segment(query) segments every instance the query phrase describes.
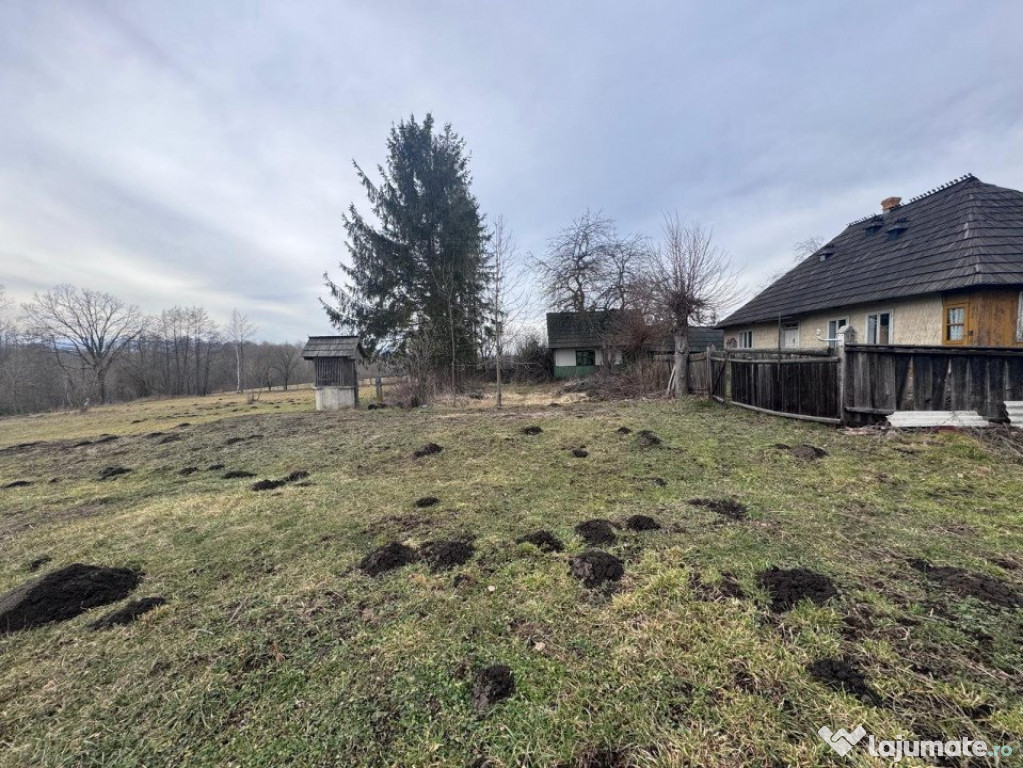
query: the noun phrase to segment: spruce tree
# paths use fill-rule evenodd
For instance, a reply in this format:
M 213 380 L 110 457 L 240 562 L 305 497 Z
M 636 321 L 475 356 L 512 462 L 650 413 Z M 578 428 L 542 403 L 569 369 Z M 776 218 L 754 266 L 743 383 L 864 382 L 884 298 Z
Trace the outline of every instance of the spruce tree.
M 353 163 L 373 214 L 370 221 L 352 204 L 343 218 L 351 264 L 339 265 L 346 279 L 343 287 L 324 277 L 334 303 L 322 302 L 331 321 L 337 328 L 356 331 L 370 350 L 402 353 L 414 339 L 429 350 L 435 368 L 448 371 L 454 381 L 457 369 L 475 364 L 481 334 L 485 332 L 486 304 L 484 292 L 490 275 L 485 247 L 487 236 L 478 201 L 473 194 L 465 144 L 448 123 L 438 132 L 429 113 L 420 124 L 413 116 L 392 127 L 388 138 L 386 164 L 378 167 L 380 181 L 373 181 L 357 163 Z

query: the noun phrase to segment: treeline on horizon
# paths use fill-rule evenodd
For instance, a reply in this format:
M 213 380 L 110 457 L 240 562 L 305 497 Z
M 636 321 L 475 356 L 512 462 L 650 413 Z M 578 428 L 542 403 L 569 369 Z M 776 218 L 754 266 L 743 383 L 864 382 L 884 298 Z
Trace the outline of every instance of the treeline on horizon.
M 218 325 L 202 307 L 173 307 L 151 316 L 109 294 L 64 285 L 38 296 L 17 311 L 0 288 L 0 416 L 64 409 L 80 409 L 92 404 L 165 396 L 202 396 L 217 392 L 292 386 L 312 382 L 312 366 L 301 358 L 302 343 L 274 343 L 256 340 L 257 328 L 236 310 L 227 326 Z

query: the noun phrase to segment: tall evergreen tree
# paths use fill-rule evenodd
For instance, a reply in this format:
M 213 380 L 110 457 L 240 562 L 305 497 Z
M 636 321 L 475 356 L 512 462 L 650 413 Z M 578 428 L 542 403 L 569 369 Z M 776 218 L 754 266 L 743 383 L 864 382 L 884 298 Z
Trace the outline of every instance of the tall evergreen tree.
M 386 166 L 378 166 L 380 182 L 373 181 L 357 163 L 353 163 L 368 200 L 373 220 L 367 220 L 352 203 L 344 219 L 351 265 L 340 264 L 346 279 L 343 287 L 324 277 L 334 303 L 322 302 L 331 321 L 337 328 L 357 331 L 370 349 L 401 352 L 414 337 L 425 341 L 433 354 L 435 367 L 449 369 L 453 380 L 457 368 L 475 363 L 480 335 L 484 332 L 487 307 L 484 293 L 489 277 L 485 227 L 477 199 L 473 196 L 465 142 L 448 125 L 436 132 L 434 119 L 429 113 L 420 124 L 413 116 L 392 127 L 388 138 Z

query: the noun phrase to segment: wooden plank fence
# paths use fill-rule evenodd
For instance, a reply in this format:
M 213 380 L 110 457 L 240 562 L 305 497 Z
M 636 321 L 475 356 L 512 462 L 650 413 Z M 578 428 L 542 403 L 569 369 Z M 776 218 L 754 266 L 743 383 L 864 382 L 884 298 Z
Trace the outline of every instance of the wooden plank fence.
M 767 413 L 834 424 L 863 423 L 878 420 L 896 411 L 974 411 L 991 420 L 1005 419 L 1005 403 L 1023 400 L 1023 349 L 1003 348 L 968 348 L 849 344 L 836 349 L 814 350 L 712 350 L 691 366 L 691 382 L 706 383 L 706 394 L 717 401 Z M 694 369 L 705 367 L 706 379 L 698 378 Z

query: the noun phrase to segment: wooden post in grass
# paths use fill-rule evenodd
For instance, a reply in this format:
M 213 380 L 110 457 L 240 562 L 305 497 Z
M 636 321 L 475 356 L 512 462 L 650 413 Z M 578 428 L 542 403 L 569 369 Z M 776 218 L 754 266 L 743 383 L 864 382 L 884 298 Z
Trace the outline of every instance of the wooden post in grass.
M 378 404 L 383 404 L 383 399 L 382 380 L 380 376 L 377 376 L 375 379 L 376 400 Z
M 846 343 L 855 343 L 856 332 L 851 326 L 847 325 L 838 330 L 836 349 L 837 354 L 838 398 L 838 412 L 837 416 L 843 426 L 846 426 L 847 368 Z
M 710 344 L 705 351 L 706 353 L 706 365 L 707 371 L 706 378 L 708 390 L 708 399 L 713 402 L 714 392 L 713 364 L 712 357 L 716 350 L 714 345 Z

